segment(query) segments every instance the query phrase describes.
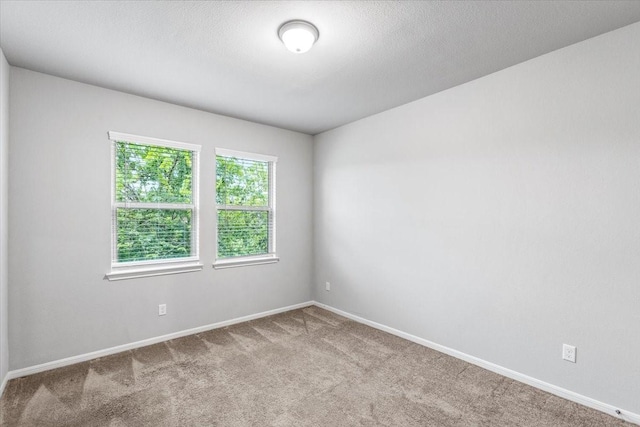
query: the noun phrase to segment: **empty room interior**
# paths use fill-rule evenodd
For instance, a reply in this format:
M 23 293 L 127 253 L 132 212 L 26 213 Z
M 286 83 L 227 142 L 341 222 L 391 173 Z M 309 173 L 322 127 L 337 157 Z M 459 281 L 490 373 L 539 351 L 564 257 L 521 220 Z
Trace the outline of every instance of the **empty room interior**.
M 0 426 L 640 426 L 640 1 L 68 1 L 0 1 Z

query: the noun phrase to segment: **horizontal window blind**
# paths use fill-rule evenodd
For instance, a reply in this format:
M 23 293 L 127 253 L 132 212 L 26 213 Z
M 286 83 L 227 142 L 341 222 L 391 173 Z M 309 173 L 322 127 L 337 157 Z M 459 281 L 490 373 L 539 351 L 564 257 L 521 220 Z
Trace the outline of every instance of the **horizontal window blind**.
M 124 262 L 154 260 L 160 260 L 193 256 L 191 243 L 192 237 L 192 219 L 191 210 L 138 209 L 133 208 L 117 208 L 117 262 Z
M 198 213 L 197 192 L 197 181 L 198 151 L 181 147 L 189 144 L 165 146 L 152 144 L 153 139 L 145 138 L 143 143 L 120 140 L 113 140 L 113 158 L 114 170 L 112 206 L 112 262 L 114 266 L 127 265 L 143 262 L 196 259 L 198 255 L 197 226 Z
M 251 156 L 250 152 L 237 155 L 230 154 L 225 151 L 225 155 L 216 155 L 216 193 L 217 215 L 217 259 L 271 254 L 275 254 L 275 158 L 261 155 L 259 159 L 239 157 L 244 154 Z

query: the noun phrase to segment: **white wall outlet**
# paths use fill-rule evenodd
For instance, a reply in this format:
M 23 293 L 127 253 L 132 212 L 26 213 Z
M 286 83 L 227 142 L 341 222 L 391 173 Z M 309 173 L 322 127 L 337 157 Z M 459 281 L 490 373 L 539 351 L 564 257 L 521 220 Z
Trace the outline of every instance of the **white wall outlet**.
M 167 308 L 166 304 L 160 304 L 158 307 L 158 315 L 161 316 L 166 315 L 167 313 Z
M 576 363 L 576 347 L 571 345 L 565 344 L 563 344 L 563 348 L 562 357 L 563 359 L 573 363 Z
M 330 291 L 331 290 L 331 286 L 330 282 L 326 282 L 325 285 L 325 289 L 326 291 Z

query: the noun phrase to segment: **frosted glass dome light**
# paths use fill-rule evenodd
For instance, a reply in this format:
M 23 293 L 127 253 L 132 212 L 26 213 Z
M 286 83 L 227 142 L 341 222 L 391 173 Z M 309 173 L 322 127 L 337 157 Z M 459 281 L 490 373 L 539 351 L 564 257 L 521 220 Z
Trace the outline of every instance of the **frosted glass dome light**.
M 285 23 L 279 28 L 278 35 L 288 50 L 294 53 L 304 53 L 310 50 L 319 37 L 319 33 L 316 27 L 309 22 L 298 20 L 293 20 Z

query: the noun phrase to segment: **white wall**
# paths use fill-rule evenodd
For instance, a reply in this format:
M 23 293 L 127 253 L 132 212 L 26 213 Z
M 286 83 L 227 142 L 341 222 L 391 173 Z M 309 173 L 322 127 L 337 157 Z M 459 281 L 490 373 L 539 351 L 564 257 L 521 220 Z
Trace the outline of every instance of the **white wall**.
M 8 155 L 9 133 L 9 87 L 10 67 L 1 49 L 0 50 L 0 385 L 5 378 L 8 371 L 8 362 L 9 358 L 8 349 L 8 235 Z
M 315 300 L 635 413 L 640 413 L 640 126 L 640 22 L 560 50 L 423 99 L 316 136 L 314 149 L 315 223 Z M 561 360 L 561 343 L 577 345 L 577 365 Z M 332 282 L 331 292 L 324 291 L 324 281 Z
M 9 237 L 10 289 L 11 308 L 9 318 L 10 369 L 17 369 L 302 302 L 310 300 L 312 247 L 311 197 L 312 183 L 312 137 L 302 134 L 194 110 L 74 82 L 13 67 L 11 71 L 11 140 L 9 181 L 11 233 Z M 110 144 L 106 134 L 110 130 L 192 143 L 201 144 L 201 183 L 200 252 L 205 268 L 200 272 L 112 282 L 102 279 L 110 267 Z M 213 221 L 215 213 L 213 161 L 215 146 L 278 156 L 277 191 L 277 246 L 281 261 L 275 264 L 216 270 L 211 267 L 215 252 Z M 168 315 L 157 316 L 158 303 L 167 303 Z

